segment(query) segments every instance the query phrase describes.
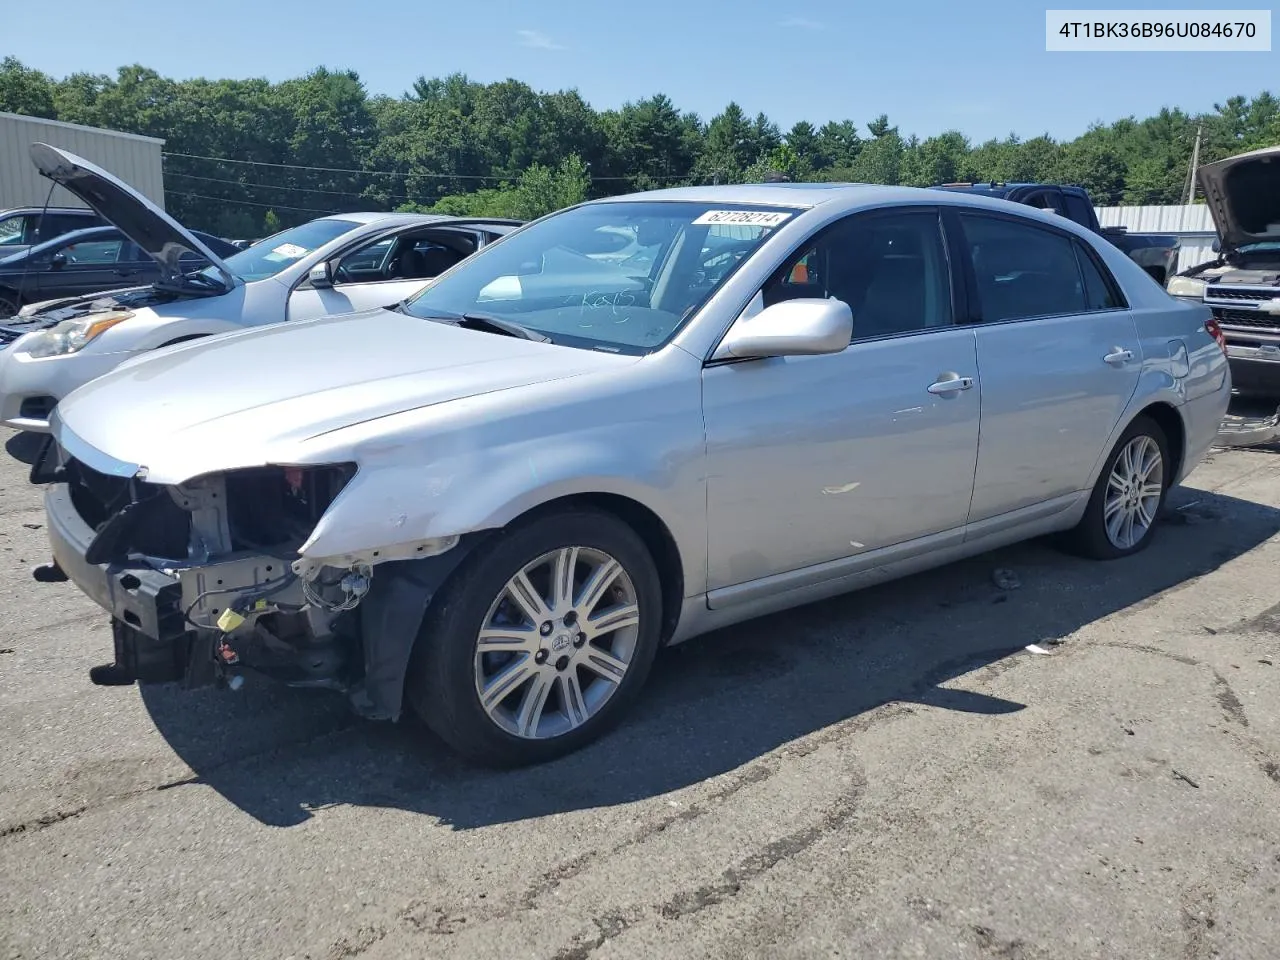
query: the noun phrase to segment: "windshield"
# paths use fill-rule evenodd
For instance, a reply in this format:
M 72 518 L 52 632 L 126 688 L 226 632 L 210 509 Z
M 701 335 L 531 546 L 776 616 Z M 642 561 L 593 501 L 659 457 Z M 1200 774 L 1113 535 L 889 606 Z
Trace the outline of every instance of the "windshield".
M 594 203 L 566 211 L 520 231 L 482 251 L 408 300 L 401 309 L 415 317 L 447 319 L 477 314 L 517 323 L 549 337 L 555 343 L 627 353 L 644 353 L 663 345 L 772 231 L 797 213 L 793 210 L 726 204 L 663 201 L 633 202 Z
M 224 263 L 237 276 L 246 281 L 254 281 L 272 277 L 314 250 L 357 227 L 358 222 L 324 217 L 281 232 L 224 259 Z M 211 266 L 201 273 L 217 280 L 221 275 Z
M 1237 248 L 1238 252 L 1243 253 L 1271 253 L 1280 251 L 1280 241 L 1264 241 L 1243 245 Z

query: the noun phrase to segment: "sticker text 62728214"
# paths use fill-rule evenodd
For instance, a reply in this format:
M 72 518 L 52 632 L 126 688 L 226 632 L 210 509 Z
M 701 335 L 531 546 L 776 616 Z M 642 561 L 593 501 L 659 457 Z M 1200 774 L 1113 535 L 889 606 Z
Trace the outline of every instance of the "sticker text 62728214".
M 691 222 L 695 225 L 721 225 L 756 226 L 769 228 L 778 226 L 792 216 L 790 212 L 726 210 L 712 210 L 704 213 Z

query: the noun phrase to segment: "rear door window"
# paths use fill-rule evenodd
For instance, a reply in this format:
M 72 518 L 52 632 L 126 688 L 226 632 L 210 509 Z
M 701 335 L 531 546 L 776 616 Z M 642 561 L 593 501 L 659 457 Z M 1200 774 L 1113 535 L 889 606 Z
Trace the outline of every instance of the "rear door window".
M 989 323 L 1086 312 L 1086 296 L 1072 238 L 1058 231 L 1002 218 L 962 213 L 960 219 L 975 281 L 981 321 Z

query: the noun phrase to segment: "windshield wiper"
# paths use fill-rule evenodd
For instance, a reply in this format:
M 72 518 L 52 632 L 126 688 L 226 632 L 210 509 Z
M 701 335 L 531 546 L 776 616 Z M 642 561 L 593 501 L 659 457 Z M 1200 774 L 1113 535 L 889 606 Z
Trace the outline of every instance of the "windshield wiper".
M 544 334 L 515 322 L 487 314 L 475 313 L 465 313 L 467 314 L 429 315 L 425 319 L 448 323 L 455 326 L 492 332 L 537 342 L 552 343 L 552 339 Z
M 225 290 L 225 284 L 221 279 L 210 277 L 199 271 L 194 271 L 182 275 L 180 280 L 199 286 L 203 286 L 220 290 Z
M 457 325 L 475 329 L 483 329 L 537 342 L 552 343 L 551 338 L 530 328 L 509 320 L 484 314 L 469 313 L 464 315 Z

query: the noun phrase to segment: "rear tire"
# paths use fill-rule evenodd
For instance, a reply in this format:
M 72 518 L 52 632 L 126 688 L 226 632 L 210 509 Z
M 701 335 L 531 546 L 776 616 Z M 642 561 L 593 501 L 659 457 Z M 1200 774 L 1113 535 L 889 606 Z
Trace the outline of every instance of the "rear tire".
M 0 289 L 0 320 L 4 320 L 16 315 L 22 306 L 21 297 L 15 292 L 5 289 Z
M 453 749 L 475 763 L 507 767 L 544 762 L 576 750 L 601 735 L 623 715 L 640 691 L 659 645 L 662 611 L 660 580 L 652 557 L 636 532 L 612 514 L 573 507 L 545 514 L 506 530 L 475 549 L 432 602 L 416 644 L 408 678 L 408 701 L 427 726 Z
M 1108 455 L 1080 523 L 1066 535 L 1066 546 L 1073 552 L 1095 559 L 1110 560 L 1132 555 L 1144 549 L 1150 542 L 1172 478 L 1167 439 L 1161 427 L 1147 416 L 1139 416 L 1127 428 Z

